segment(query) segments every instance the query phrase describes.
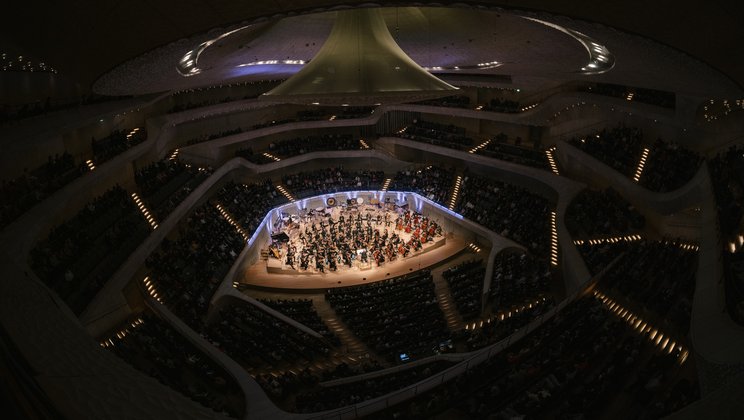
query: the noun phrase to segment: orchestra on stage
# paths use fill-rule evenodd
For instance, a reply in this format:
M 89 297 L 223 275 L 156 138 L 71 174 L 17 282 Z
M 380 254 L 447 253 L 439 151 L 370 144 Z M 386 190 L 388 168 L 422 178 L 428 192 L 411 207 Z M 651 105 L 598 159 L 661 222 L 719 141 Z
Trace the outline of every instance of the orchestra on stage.
M 307 211 L 303 216 L 282 214 L 275 223 L 269 255 L 280 260 L 288 268 L 300 271 L 312 271 L 320 273 L 353 267 L 368 268 L 406 257 L 420 250 L 443 235 L 441 226 L 435 221 L 409 209 L 407 205 L 399 206 L 374 200 L 366 204 L 360 198 L 347 200 L 346 204 L 336 206 L 335 199 L 329 199 L 326 206 Z

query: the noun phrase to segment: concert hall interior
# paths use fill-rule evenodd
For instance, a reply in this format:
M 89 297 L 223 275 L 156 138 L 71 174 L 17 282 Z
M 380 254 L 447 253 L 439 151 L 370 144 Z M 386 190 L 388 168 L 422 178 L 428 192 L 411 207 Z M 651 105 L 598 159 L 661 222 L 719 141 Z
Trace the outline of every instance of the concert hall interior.
M 742 12 L 735 2 L 553 2 L 544 0 L 371 3 L 357 0 L 248 1 L 50 2 L 31 0 L 7 7 L 0 30 L 0 383 L 3 418 L 56 419 L 407 419 L 742 418 L 744 411 L 744 213 L 744 51 L 739 45 Z

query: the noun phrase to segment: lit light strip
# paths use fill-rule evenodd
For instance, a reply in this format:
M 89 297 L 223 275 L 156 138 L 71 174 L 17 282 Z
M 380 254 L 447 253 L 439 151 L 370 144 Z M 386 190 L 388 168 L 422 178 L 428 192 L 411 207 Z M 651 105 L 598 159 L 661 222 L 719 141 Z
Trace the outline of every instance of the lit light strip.
M 132 193 L 131 196 L 133 200 L 139 209 L 143 216 L 147 221 L 150 225 L 153 230 L 157 229 L 158 225 L 156 221 L 140 198 L 136 193 Z
M 91 159 L 87 159 L 89 160 L 86 160 L 86 164 L 88 167 L 90 171 L 96 170 L 95 169 L 96 167 Z
M 589 63 L 580 69 L 583 74 L 599 74 L 604 73 L 612 69 L 615 64 L 615 57 L 606 46 L 600 44 L 590 37 L 580 32 L 552 23 L 538 19 L 524 16 L 522 18 L 544 25 L 564 33 L 570 36 L 580 43 L 587 51 L 589 55 Z
M 170 161 L 173 161 L 178 158 L 177 157 L 179 153 L 179 149 L 177 147 L 172 153 L 169 158 Z
M 551 168 L 552 172 L 557 175 L 560 175 L 557 165 L 554 159 L 553 152 L 555 151 L 556 147 L 557 146 L 554 146 L 549 149 L 545 151 L 547 159 Z
M 558 266 L 558 237 L 556 223 L 556 213 L 551 211 L 551 255 L 550 259 L 553 266 Z
M 582 245 L 586 243 L 590 245 L 597 245 L 605 243 L 615 243 L 623 241 L 630 242 L 642 240 L 642 236 L 637 234 L 622 236 L 615 237 L 601 238 L 597 238 L 586 240 L 579 239 L 574 241 L 574 245 Z
M 370 149 L 370 146 L 366 143 L 364 139 L 360 139 L 359 142 L 362 148 L 365 149 Z
M 487 140 L 469 151 L 470 154 L 473 154 L 479 150 L 487 146 L 491 141 L 491 139 L 489 139 Z
M 666 245 L 672 244 L 670 245 L 676 246 L 683 250 L 690 251 L 698 251 L 699 249 L 699 245 L 692 243 L 681 241 L 675 241 L 665 240 L 664 243 Z M 740 237 L 741 239 L 741 234 Z
M 689 351 L 683 346 L 673 341 L 671 337 L 636 315 L 599 291 L 595 290 L 593 293 L 595 297 L 599 298 L 614 314 L 624 320 L 634 329 L 639 333 L 644 335 L 650 341 L 663 352 L 670 354 L 676 349 L 679 354 L 678 361 L 680 365 L 684 364 L 689 355 Z
M 454 208 L 457 202 L 457 200 L 462 182 L 462 176 L 458 175 L 456 178 L 453 189 L 448 208 L 449 210 L 454 211 Z
M 288 190 L 287 190 L 281 185 L 277 185 L 276 187 L 289 201 L 294 202 L 297 200 L 291 195 Z
M 387 178 L 384 183 L 381 190 L 382 192 L 386 192 L 388 189 L 392 181 L 392 178 Z
M 638 164 L 637 169 L 633 178 L 634 181 L 637 182 L 639 181 L 646 163 L 650 151 L 648 148 L 644 148 L 643 152 Z
M 264 151 L 263 156 L 264 156 L 270 159 L 272 159 L 277 162 L 281 160 L 281 159 L 269 153 L 265 152 Z
M 224 208 L 221 204 L 217 203 L 215 207 L 220 213 L 225 220 L 234 227 L 237 232 L 243 237 L 243 239 L 247 241 L 249 239 L 249 235 L 245 231 L 232 217 Z
M 626 97 L 626 100 L 631 101 L 632 101 L 633 97 L 634 97 L 634 93 L 633 92 L 629 92 Z
M 252 25 L 247 25 L 225 33 L 217 37 L 201 43 L 200 45 L 184 54 L 177 64 L 176 67 L 177 71 L 184 77 L 189 77 L 201 73 L 201 69 L 197 66 L 200 55 L 210 46 L 216 42 L 228 36 L 251 26 Z
M 521 112 L 525 112 L 529 110 L 533 109 L 539 105 L 539 103 L 534 103 L 534 104 L 526 106 L 521 108 Z
M 299 59 L 292 60 L 286 59 L 288 60 L 265 60 L 257 61 L 241 64 L 235 65 L 236 68 L 253 66 L 270 65 L 276 65 L 280 64 L 287 65 L 303 65 L 307 63 L 303 60 Z
M 111 338 L 109 338 L 100 342 L 101 347 L 106 348 L 113 346 L 115 346 L 113 339 L 114 336 L 120 340 L 124 339 L 130 332 L 130 328 L 133 330 L 144 323 L 144 320 L 142 318 L 138 318 L 131 323 L 126 327 L 124 327 L 120 330 L 113 334 Z
M 150 295 L 152 297 L 158 301 L 158 302 L 162 303 L 162 301 L 158 294 L 156 289 L 154 285 L 150 279 L 148 275 L 143 279 L 143 283 L 145 287 Z
M 502 321 L 511 317 L 525 310 L 528 310 L 546 303 L 548 299 L 545 297 L 540 297 L 532 302 L 523 304 L 521 307 L 507 311 L 500 311 L 491 315 L 487 318 L 472 322 L 465 325 L 465 330 L 473 331 L 491 323 L 495 321 Z
M 135 135 L 140 129 L 139 127 L 136 127 L 126 135 L 127 140 L 131 139 L 131 137 Z
M 480 253 L 481 249 L 481 248 L 476 245 L 477 244 L 471 243 L 466 246 L 473 251 L 475 253 Z

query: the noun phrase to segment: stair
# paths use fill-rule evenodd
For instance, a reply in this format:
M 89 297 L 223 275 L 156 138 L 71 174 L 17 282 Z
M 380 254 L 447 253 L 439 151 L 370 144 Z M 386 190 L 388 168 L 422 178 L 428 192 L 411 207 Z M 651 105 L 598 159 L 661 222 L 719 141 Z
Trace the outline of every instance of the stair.
M 294 197 L 291 194 L 285 187 L 281 185 L 277 185 L 276 188 L 279 192 L 283 194 L 290 202 L 292 202 L 296 201 Z
M 445 317 L 449 330 L 455 332 L 465 328 L 464 320 L 458 311 L 451 294 L 448 284 L 442 275 L 442 272 L 454 264 L 448 264 L 437 267 L 431 271 L 431 272 L 435 286 L 435 294 L 440 307 Z
M 261 261 L 267 261 L 269 257 L 269 250 L 265 248 L 262 248 L 260 251 L 260 257 Z
M 346 349 L 346 356 L 351 358 L 347 363 L 353 362 L 357 362 L 360 356 L 364 357 L 365 355 L 372 359 L 376 360 L 383 366 L 388 366 L 391 364 L 380 358 L 373 352 L 359 338 L 355 336 L 344 322 L 337 315 L 335 311 L 325 299 L 322 297 L 313 301 L 314 307 L 321 318 L 329 328 L 340 340 L 343 348 Z
M 448 206 L 449 210 L 454 210 L 459 194 L 462 182 L 462 176 L 458 175 L 455 180 L 454 183 Z
M 382 192 L 386 192 L 388 189 L 392 181 L 392 178 L 386 178 L 383 185 L 381 190 Z

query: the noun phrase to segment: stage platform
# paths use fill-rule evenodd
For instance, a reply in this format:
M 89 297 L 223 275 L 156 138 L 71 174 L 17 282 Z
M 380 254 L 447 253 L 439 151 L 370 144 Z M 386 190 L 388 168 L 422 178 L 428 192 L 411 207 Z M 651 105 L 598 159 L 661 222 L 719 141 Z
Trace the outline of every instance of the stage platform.
M 437 243 L 405 258 L 385 263 L 378 267 L 373 263 L 371 268 L 347 267 L 334 272 L 327 272 L 323 273 L 293 270 L 285 267 L 277 260 L 260 261 L 247 268 L 236 280 L 243 284 L 262 289 L 283 289 L 287 291 L 294 289 L 302 292 L 369 283 L 399 276 L 414 271 L 436 265 L 457 255 L 466 249 L 467 244 L 462 238 L 452 234 L 448 234 Z

